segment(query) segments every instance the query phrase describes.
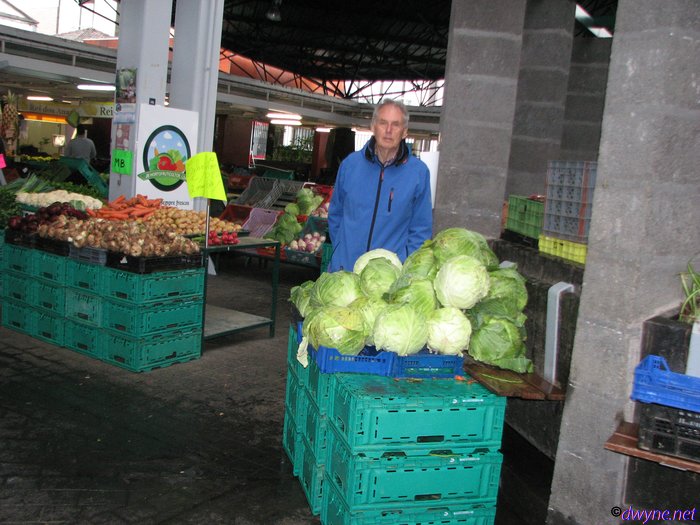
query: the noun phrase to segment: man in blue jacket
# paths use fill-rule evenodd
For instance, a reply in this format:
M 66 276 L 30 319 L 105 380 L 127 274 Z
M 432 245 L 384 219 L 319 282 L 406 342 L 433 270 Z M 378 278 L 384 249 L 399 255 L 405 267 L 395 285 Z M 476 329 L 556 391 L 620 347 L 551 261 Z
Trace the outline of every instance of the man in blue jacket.
M 432 236 L 432 219 L 430 177 L 429 170 L 426 164 L 411 154 L 405 141 L 407 135 L 409 114 L 401 101 L 385 100 L 375 108 L 371 123 L 372 137 L 362 149 L 347 156 L 340 165 L 329 209 L 328 223 L 330 236 L 334 251 L 329 264 L 329 271 L 345 270 L 352 271 L 355 261 L 364 253 L 373 249 L 382 248 L 395 252 L 402 261 Z

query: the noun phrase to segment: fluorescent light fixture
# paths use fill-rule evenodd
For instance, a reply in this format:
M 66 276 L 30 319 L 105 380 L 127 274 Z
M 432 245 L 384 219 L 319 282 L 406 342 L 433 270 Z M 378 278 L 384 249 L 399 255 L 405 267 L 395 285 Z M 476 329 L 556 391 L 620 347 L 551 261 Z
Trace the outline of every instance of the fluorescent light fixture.
M 31 95 L 26 97 L 27 100 L 32 101 L 44 101 L 48 102 L 54 100 L 52 97 L 48 96 L 35 95 Z
M 604 27 L 598 27 L 592 26 L 587 29 L 597 37 L 600 38 L 611 38 L 614 36 Z
M 270 119 L 270 124 L 278 125 L 299 126 L 301 125 L 301 121 L 297 120 L 274 119 L 273 119 L 271 121 Z
M 577 4 L 575 10 L 575 19 L 583 25 L 594 35 L 599 38 L 612 38 L 613 36 L 608 29 L 604 27 L 594 26 L 593 24 L 595 20 L 584 8 Z
M 279 112 L 271 112 L 266 114 L 267 118 L 274 119 L 300 120 L 302 119 L 301 115 L 289 113 Z
M 80 90 L 95 91 L 115 91 L 115 86 L 106 84 L 78 84 L 76 88 Z
M 318 127 L 314 129 L 316 132 L 325 133 L 329 133 L 331 130 L 331 128 L 327 127 Z

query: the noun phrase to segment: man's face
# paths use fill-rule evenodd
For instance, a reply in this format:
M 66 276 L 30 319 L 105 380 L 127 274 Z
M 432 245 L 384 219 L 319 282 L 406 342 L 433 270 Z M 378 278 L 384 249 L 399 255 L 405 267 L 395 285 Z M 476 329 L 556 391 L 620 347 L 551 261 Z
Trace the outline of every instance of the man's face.
M 387 105 L 380 109 L 376 120 L 372 126 L 372 131 L 377 144 L 381 148 L 390 150 L 397 149 L 400 143 L 407 135 L 407 129 L 404 127 L 403 114 L 400 109 L 392 105 Z

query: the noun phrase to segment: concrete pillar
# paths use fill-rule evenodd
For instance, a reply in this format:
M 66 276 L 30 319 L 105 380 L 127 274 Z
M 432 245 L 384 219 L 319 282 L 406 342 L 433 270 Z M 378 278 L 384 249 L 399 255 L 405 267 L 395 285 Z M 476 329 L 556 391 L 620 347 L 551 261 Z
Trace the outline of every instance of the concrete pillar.
M 506 191 L 506 195 L 528 195 L 534 193 L 545 194 L 547 161 L 559 159 L 570 65 L 575 15 L 575 3 L 571 0 L 528 0 L 526 9 L 521 58 Z
M 499 237 L 502 206 L 505 191 L 515 106 L 526 0 L 475 0 L 467 2 L 457 1 L 452 2 L 444 100 L 440 125 L 441 133 L 440 156 L 434 215 L 434 232 L 453 226 L 460 226 L 478 231 L 489 237 Z
M 170 94 L 170 107 L 199 112 L 199 127 L 197 151 L 212 151 L 213 147 L 217 89 L 224 0 L 190 0 L 177 3 L 176 12 Z
M 639 360 L 642 322 L 653 315 L 681 306 L 682 292 L 678 275 L 696 254 L 700 243 L 700 168 L 700 4 L 695 0 L 619 0 L 601 135 L 598 170 L 585 273 L 571 368 L 556 460 L 547 521 L 548 525 L 610 523 L 612 506 L 623 507 L 627 457 L 603 449 L 621 419 L 632 420 L 634 404 L 629 400 L 634 368 Z M 660 485 L 659 490 L 674 490 Z
M 560 156 L 561 160 L 584 160 L 593 161 L 597 160 L 598 154 L 608 72 L 612 43 L 612 39 L 578 37 L 574 39 L 569 76 L 569 81 Z

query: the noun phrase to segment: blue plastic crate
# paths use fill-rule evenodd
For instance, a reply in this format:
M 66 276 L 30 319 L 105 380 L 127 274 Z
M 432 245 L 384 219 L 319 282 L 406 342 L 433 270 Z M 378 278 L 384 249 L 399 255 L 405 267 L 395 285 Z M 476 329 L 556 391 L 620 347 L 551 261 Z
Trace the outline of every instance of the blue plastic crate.
M 337 349 L 321 346 L 317 350 L 309 343 L 308 350 L 322 373 L 352 373 L 371 374 L 389 377 L 404 378 L 449 378 L 463 374 L 463 357 L 456 355 L 443 355 L 432 353 L 426 347 L 418 353 L 410 356 L 400 356 L 394 352 L 378 351 L 374 347 L 366 346 L 357 356 L 340 354 Z M 300 322 L 298 329 L 300 334 L 303 326 Z
M 655 355 L 647 355 L 635 369 L 635 376 L 631 398 L 636 401 L 648 403 L 653 403 L 696 412 L 700 412 L 700 378 L 677 373 L 670 371 L 666 361 L 663 357 Z

